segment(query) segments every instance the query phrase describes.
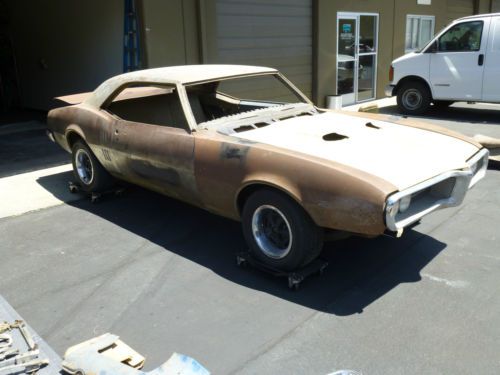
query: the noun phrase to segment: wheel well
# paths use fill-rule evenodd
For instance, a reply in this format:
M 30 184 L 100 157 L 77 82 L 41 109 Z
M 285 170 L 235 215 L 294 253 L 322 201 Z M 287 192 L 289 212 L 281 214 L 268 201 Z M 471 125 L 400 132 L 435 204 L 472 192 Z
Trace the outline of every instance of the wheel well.
M 73 145 L 77 142 L 76 141 L 80 140 L 84 141 L 84 140 L 77 132 L 73 131 L 72 131 L 68 133 L 66 137 L 69 148 L 72 149 Z
M 273 190 L 282 194 L 290 198 L 292 201 L 297 202 L 297 201 L 291 194 L 286 191 L 264 183 L 255 183 L 246 186 L 239 192 L 236 201 L 238 211 L 241 216 L 241 212 L 242 213 L 244 205 L 246 201 L 250 196 L 250 195 L 259 190 L 264 189 L 269 190 Z
M 403 85 L 409 82 L 419 82 L 425 85 L 429 91 L 432 100 L 432 91 L 427 81 L 422 78 L 418 76 L 407 76 L 400 80 L 396 86 L 395 91 L 396 96 L 398 92 L 402 85 Z

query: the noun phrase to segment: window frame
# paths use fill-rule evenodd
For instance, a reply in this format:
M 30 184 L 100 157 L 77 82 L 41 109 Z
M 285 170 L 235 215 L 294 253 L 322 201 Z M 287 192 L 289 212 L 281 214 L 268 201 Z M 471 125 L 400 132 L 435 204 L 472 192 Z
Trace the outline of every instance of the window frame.
M 471 20 L 463 20 L 465 21 L 455 23 L 451 25 L 442 33 L 436 38 L 435 38 L 434 42 L 436 45 L 436 53 L 475 53 L 480 52 L 482 48 L 483 36 L 485 25 L 484 19 L 473 19 Z M 463 24 L 470 23 L 475 23 L 479 21 L 482 25 L 481 30 L 479 37 L 479 46 L 477 50 L 460 50 L 450 51 L 448 50 L 444 51 L 440 49 L 440 39 L 455 27 Z
M 428 43 L 434 39 L 435 35 L 435 15 L 423 15 L 411 14 L 407 14 L 406 18 L 405 41 L 405 53 L 409 53 L 412 52 L 417 51 L 428 45 Z M 413 48 L 408 48 L 406 44 L 406 36 L 408 32 L 408 21 L 411 19 L 416 19 L 420 22 L 418 23 L 417 38 L 417 42 L 420 36 L 421 28 L 421 24 L 422 20 L 430 20 L 432 23 L 431 35 L 430 39 L 421 46 L 417 46 Z
M 120 94 L 128 88 L 147 86 L 155 88 L 173 89 L 172 95 L 177 95 L 187 123 L 187 127 L 180 127 L 142 122 L 137 122 L 139 123 L 152 126 L 162 127 L 168 129 L 176 129 L 191 133 L 193 132 L 192 122 L 195 120 L 183 85 L 168 83 L 162 83 L 145 80 L 140 80 L 136 81 L 131 81 L 118 86 L 107 98 L 100 106 L 99 109 L 113 118 L 118 121 L 131 122 L 136 122 L 122 117 L 108 109 L 109 107 Z M 129 100 L 128 98 L 122 100 Z

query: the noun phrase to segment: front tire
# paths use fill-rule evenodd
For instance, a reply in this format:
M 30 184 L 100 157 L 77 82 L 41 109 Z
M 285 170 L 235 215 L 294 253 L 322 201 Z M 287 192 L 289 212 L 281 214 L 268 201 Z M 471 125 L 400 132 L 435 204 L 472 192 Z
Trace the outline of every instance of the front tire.
M 422 115 L 428 110 L 431 102 L 431 94 L 427 86 L 421 82 L 411 81 L 403 84 L 399 89 L 397 93 L 397 103 L 399 111 L 408 115 Z
M 242 216 L 243 233 L 252 255 L 267 265 L 281 270 L 288 271 L 294 270 L 311 262 L 320 254 L 323 244 L 323 231 L 311 219 L 301 206 L 284 194 L 273 190 L 263 189 L 257 191 L 250 196 L 244 206 Z
M 80 187 L 80 189 L 86 192 L 99 192 L 110 188 L 113 184 L 113 179 L 100 163 L 90 149 L 87 144 L 78 139 L 72 147 L 72 156 L 73 174 Z

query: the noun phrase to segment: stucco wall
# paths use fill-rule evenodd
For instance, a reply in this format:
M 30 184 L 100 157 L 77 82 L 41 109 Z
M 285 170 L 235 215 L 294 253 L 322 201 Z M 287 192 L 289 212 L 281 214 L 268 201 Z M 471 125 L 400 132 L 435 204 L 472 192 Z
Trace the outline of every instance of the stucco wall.
M 318 105 L 325 106 L 325 95 L 336 95 L 336 64 L 337 42 L 337 12 L 366 12 L 379 14 L 378 55 L 377 78 L 377 96 L 383 95 L 383 88 L 386 83 L 388 75 L 388 69 L 393 56 L 392 48 L 394 7 L 394 0 L 380 0 L 376 2 L 369 0 L 361 0 L 350 2 L 341 2 L 326 0 L 318 0 L 317 9 L 318 13 L 317 32 L 317 83 L 316 88 L 317 92 L 315 96 L 318 98 Z
M 379 18 L 377 82 L 377 97 L 384 97 L 384 88 L 388 81 L 388 72 L 392 60 L 404 54 L 405 48 L 406 15 L 410 14 L 419 15 L 435 15 L 435 34 L 449 23 L 447 0 L 432 0 L 430 5 L 418 5 L 416 0 L 381 0 L 377 1 L 367 0 L 362 0 L 347 2 L 324 0 L 317 0 L 316 48 L 317 52 L 316 66 L 317 72 L 317 83 L 315 92 L 319 105 L 325 105 L 325 95 L 336 95 L 336 62 L 337 34 L 336 25 L 338 12 L 360 12 L 379 13 Z M 473 0 L 469 1 L 473 4 Z
M 146 58 L 147 66 L 151 68 L 156 67 L 174 65 L 195 64 L 200 62 L 198 37 L 198 28 L 196 0 L 142 0 L 143 18 L 145 34 L 144 38 L 145 42 Z
M 50 107 L 51 99 L 56 96 L 92 90 L 105 78 L 118 74 L 122 71 L 123 47 L 123 0 L 108 0 L 104 1 L 94 0 L 78 1 L 56 0 L 33 1 L 25 0 L 15 0 L 8 3 L 11 15 L 11 30 L 18 65 L 21 105 L 33 108 L 46 109 Z

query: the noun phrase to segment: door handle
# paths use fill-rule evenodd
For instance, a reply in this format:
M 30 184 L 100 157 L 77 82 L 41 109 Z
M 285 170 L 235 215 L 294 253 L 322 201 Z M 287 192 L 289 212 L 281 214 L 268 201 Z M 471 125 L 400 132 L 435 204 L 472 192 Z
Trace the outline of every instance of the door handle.
M 478 57 L 478 65 L 481 66 L 484 64 L 484 54 L 480 54 Z

